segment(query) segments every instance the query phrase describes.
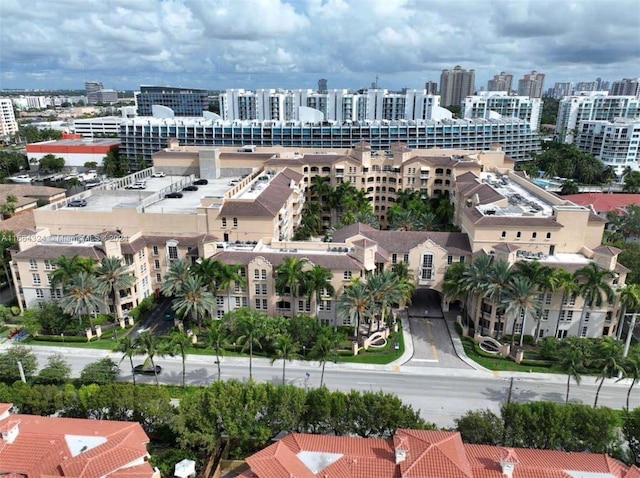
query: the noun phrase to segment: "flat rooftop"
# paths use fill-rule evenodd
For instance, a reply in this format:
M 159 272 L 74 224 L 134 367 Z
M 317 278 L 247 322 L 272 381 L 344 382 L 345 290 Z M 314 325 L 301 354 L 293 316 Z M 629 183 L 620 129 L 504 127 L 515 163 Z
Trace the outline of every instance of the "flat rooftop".
M 120 140 L 116 138 L 100 138 L 96 139 L 68 139 L 54 140 L 35 143 L 31 143 L 30 145 L 43 145 L 66 146 L 111 146 L 120 144 Z
M 500 207 L 493 204 L 481 204 L 477 206 L 478 210 L 485 216 L 493 215 L 498 216 L 526 216 L 551 217 L 553 212 L 552 205 L 541 196 L 535 194 L 521 185 L 513 181 L 506 175 L 497 174 L 492 172 L 483 172 L 479 174 L 481 182 L 495 190 L 500 195 L 507 199 L 509 205 Z M 538 187 L 532 184 L 533 188 Z

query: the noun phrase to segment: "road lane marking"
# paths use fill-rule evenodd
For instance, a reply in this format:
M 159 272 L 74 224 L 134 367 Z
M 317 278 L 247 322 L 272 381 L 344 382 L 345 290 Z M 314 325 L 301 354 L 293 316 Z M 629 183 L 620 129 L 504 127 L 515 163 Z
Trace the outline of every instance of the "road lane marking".
M 427 327 L 427 331 L 432 350 L 434 356 L 436 361 L 438 361 L 438 355 L 430 325 L 430 320 L 426 320 Z
M 413 359 L 410 361 L 415 362 L 424 362 L 433 363 L 437 363 L 440 362 L 436 359 Z
M 497 371 L 492 371 L 492 373 L 494 376 L 495 377 L 499 377 L 499 372 Z

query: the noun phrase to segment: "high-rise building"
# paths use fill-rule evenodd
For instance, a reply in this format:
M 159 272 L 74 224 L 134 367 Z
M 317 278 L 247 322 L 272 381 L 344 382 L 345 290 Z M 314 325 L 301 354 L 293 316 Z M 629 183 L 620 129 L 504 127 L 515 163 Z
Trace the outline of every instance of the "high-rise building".
M 640 99 L 640 78 L 626 78 L 619 81 L 614 81 L 611 86 L 610 94 L 613 96 L 633 96 Z
M 437 95 L 438 93 L 438 87 L 437 82 L 433 81 L 429 81 L 425 82 L 425 90 L 426 94 L 431 95 Z
M 97 93 L 104 88 L 102 82 L 93 81 L 89 81 L 85 83 L 85 92 L 87 99 L 87 104 L 92 105 L 98 103 L 98 98 Z
M 591 82 L 578 82 L 575 89 L 576 93 L 577 92 L 602 91 L 598 88 L 598 84 L 596 80 Z M 566 95 L 563 96 L 570 96 L 570 94 Z
M 461 106 L 464 98 L 475 93 L 475 69 L 467 71 L 458 65 L 452 70 L 443 70 L 441 74 L 440 85 L 441 106 L 445 107 L 450 106 Z
M 327 92 L 328 82 L 328 80 L 326 79 L 319 79 L 318 82 L 318 92 L 325 93 Z
M 136 103 L 139 115 L 144 116 L 152 116 L 152 106 L 158 105 L 171 109 L 175 116 L 202 116 L 202 112 L 208 109 L 208 94 L 206 90 L 189 88 L 170 87 L 160 86 L 141 86 L 140 92 L 136 94 Z
M 504 71 L 499 74 L 495 75 L 492 79 L 488 81 L 487 87 L 487 91 L 502 91 L 511 92 L 512 86 L 513 75 Z
M 531 98 L 527 96 L 511 96 L 505 91 L 489 92 L 481 92 L 477 95 L 465 97 L 461 117 L 473 119 L 478 118 L 490 119 L 513 118 L 518 118 L 530 124 L 533 132 L 539 130 L 543 101 L 539 98 Z
M 9 98 L 0 98 L 0 137 L 10 136 L 14 134 L 18 131 L 18 126 L 15 117 L 12 100 Z
M 596 79 L 596 90 L 598 91 L 602 91 L 609 90 L 610 85 L 608 81 L 604 81 L 599 77 L 597 78 Z
M 532 98 L 539 98 L 542 96 L 545 74 L 533 70 L 532 72 L 523 76 L 523 78 L 518 81 L 518 96 L 528 96 Z
M 556 99 L 560 99 L 566 96 L 570 96 L 573 92 L 573 84 L 570 82 L 556 82 L 553 89 L 551 94 L 552 98 Z
M 631 119 L 640 116 L 640 99 L 630 96 L 614 96 L 605 91 L 598 92 L 586 92 L 582 95 L 576 95 L 563 98 L 559 105 L 555 132 L 564 143 L 573 143 L 577 132 L 580 128 L 581 122 L 598 120 L 605 121 L 613 121 L 617 118 L 626 118 Z

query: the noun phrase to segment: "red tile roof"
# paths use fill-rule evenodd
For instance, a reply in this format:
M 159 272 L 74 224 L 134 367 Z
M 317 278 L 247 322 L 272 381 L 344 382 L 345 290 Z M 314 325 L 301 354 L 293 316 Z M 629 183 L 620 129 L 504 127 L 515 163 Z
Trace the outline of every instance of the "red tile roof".
M 513 478 L 570 478 L 578 472 L 607 474 L 617 478 L 640 478 L 640 470 L 635 467 L 629 468 L 607 455 L 590 453 L 570 453 L 558 451 L 519 448 L 515 449 L 484 445 L 464 445 L 458 432 L 398 429 L 395 436 L 386 440 L 374 438 L 339 437 L 326 435 L 292 434 L 246 459 L 251 469 L 241 474 L 243 478 L 415 478 L 504 478 L 501 461 L 514 463 Z M 304 452 L 325 453 L 324 460 L 309 461 L 306 465 Z M 321 462 L 325 467 L 316 465 Z
M 18 422 L 18 434 L 13 443 L 0 439 L 0 472 L 9 476 L 14 473 L 26 478 L 59 477 L 91 478 L 110 474 L 138 461 L 138 465 L 112 476 L 150 477 L 154 474 L 151 467 L 145 460 L 148 455 L 146 446 L 149 440 L 139 423 L 81 419 L 60 418 L 15 414 L 0 421 L 0 428 Z M 71 444 L 73 438 L 69 436 L 86 437 L 87 446 L 92 446 L 84 451 L 78 450 Z M 6 404 L 0 404 L 0 409 L 6 408 Z M 76 446 L 83 444 L 81 439 Z
M 578 205 L 587 206 L 591 205 L 597 213 L 604 213 L 614 211 L 623 212 L 622 210 L 630 205 L 640 205 L 640 194 L 619 194 L 597 193 L 583 193 L 579 194 L 569 195 L 562 196 L 562 199 L 568 200 Z

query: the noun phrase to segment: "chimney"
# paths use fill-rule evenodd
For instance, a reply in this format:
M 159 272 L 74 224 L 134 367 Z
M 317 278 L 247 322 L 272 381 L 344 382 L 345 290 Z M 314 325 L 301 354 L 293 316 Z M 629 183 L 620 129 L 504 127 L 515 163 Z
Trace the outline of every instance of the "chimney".
M 396 448 L 395 451 L 395 464 L 399 464 L 405 461 L 406 459 L 407 454 L 407 450 L 403 448 Z
M 12 444 L 19 435 L 19 420 L 8 421 L 2 428 L 1 431 L 1 436 L 2 440 L 3 440 L 9 444 Z
M 516 466 L 518 462 L 515 456 L 513 449 L 507 449 L 507 453 L 506 457 L 500 460 L 500 464 L 503 475 L 508 478 L 513 478 L 513 474 Z

